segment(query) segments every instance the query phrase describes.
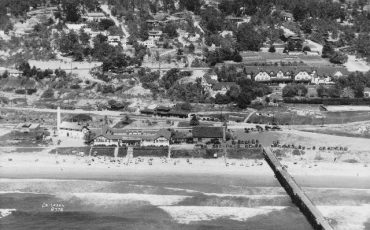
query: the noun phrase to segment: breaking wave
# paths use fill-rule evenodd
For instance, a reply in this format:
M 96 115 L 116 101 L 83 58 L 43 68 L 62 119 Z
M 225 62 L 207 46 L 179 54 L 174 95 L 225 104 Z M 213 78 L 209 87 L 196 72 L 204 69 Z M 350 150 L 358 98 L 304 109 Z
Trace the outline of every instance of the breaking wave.
M 71 193 L 69 194 L 57 194 L 58 197 L 65 200 L 78 199 L 87 204 L 91 204 L 99 206 L 105 206 L 121 204 L 127 204 L 135 202 L 142 202 L 142 204 L 149 204 L 154 206 L 167 205 L 173 205 L 179 203 L 190 196 L 170 195 L 161 195 L 149 194 L 127 193 Z
M 0 219 L 10 215 L 13 214 L 11 213 L 16 211 L 16 209 L 0 209 Z
M 273 211 L 278 211 L 287 207 L 280 207 L 262 206 L 258 208 L 232 207 L 225 207 L 203 206 L 158 206 L 163 210 L 169 214 L 173 219 L 179 223 L 186 224 L 193 222 L 213 220 L 221 218 L 226 218 L 239 221 L 244 221 L 252 217 L 260 215 L 265 215 Z

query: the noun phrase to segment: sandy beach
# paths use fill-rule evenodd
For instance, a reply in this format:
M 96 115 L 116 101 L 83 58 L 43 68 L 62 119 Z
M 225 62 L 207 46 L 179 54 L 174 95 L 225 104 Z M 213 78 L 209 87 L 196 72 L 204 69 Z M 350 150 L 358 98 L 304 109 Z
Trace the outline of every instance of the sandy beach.
M 26 152 L 20 153 L 6 152 L 0 149 L 0 173 L 3 178 L 26 178 L 71 179 L 102 179 L 112 180 L 133 177 L 143 175 L 171 176 L 180 175 L 210 175 L 215 176 L 243 178 L 244 177 L 258 177 L 270 181 L 276 180 L 272 171 L 264 160 L 247 160 L 227 159 L 227 165 L 224 159 L 187 159 L 181 158 L 173 159 L 144 157 L 131 159 L 128 163 L 126 158 L 119 158 L 115 160 L 113 157 L 91 157 L 87 156 L 83 157 L 70 155 L 61 155 L 49 154 L 47 149 L 40 152 Z M 337 187 L 345 187 L 370 188 L 370 170 L 367 165 L 362 163 L 326 162 L 316 162 L 304 160 L 298 160 L 288 159 L 281 162 L 287 167 L 288 172 L 294 176 L 302 186 Z

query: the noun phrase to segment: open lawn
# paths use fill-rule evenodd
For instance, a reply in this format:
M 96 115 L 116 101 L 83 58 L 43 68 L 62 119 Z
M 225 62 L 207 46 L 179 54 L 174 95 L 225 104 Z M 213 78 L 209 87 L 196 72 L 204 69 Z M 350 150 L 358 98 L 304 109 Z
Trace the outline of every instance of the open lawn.
M 282 107 L 272 107 L 264 108 L 260 110 L 256 113 L 251 116 L 248 122 L 253 123 L 259 123 L 263 124 L 268 123 L 272 123 L 294 125 L 309 125 L 342 124 L 351 122 L 364 121 L 370 120 L 370 111 L 338 111 L 328 112 L 320 111 L 317 105 L 313 106 L 308 105 L 304 106 L 291 106 L 287 105 Z

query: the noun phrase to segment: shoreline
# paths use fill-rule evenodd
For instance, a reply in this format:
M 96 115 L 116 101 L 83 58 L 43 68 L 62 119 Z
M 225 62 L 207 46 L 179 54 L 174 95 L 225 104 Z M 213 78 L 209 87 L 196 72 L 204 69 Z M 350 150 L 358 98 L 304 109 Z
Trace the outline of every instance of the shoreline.
M 165 182 L 169 180 L 176 182 L 176 178 L 182 177 L 191 182 L 195 175 L 203 178 L 201 180 L 214 180 L 214 178 L 223 183 L 230 183 L 234 181 L 247 181 L 251 183 L 250 186 L 280 186 L 274 175 L 272 170 L 264 160 L 248 160 L 226 159 L 230 166 L 226 166 L 224 159 L 199 159 L 185 158 L 165 159 L 167 158 L 154 158 L 151 161 L 149 157 L 134 158 L 129 165 L 125 165 L 127 159 L 121 158 L 115 162 L 110 161 L 114 158 L 94 157 L 80 157 L 68 155 L 55 155 L 49 154 L 45 153 L 30 153 L 20 154 L 6 153 L 0 154 L 0 180 L 5 178 L 12 179 L 43 179 L 58 180 L 62 179 L 73 180 L 102 180 L 107 181 L 130 180 L 149 180 L 154 179 L 158 181 Z M 298 161 L 282 160 L 282 164 L 287 166 L 287 171 L 297 180 L 298 184 L 302 187 L 339 188 L 370 189 L 370 169 L 362 163 L 339 163 Z

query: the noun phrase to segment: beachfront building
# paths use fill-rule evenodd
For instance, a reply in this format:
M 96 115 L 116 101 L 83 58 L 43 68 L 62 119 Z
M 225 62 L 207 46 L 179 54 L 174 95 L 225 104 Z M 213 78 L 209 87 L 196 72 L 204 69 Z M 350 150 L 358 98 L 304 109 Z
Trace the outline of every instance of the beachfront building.
M 93 145 L 96 146 L 120 146 L 121 141 L 121 137 L 116 135 L 103 134 L 96 136 L 93 140 Z
M 59 127 L 59 137 L 67 137 L 77 139 L 84 139 L 86 135 L 90 132 L 87 126 L 81 124 L 76 122 L 67 122 L 65 121 L 61 123 Z
M 153 136 L 151 136 L 143 137 L 141 144 L 141 146 L 151 146 L 160 147 L 169 146 L 170 144 L 171 137 L 172 133 L 171 131 L 165 129 L 161 129 Z
M 201 142 L 205 143 L 213 141 L 217 141 L 221 142 L 223 139 L 223 128 L 221 127 L 202 127 L 196 126 L 198 127 L 193 127 L 192 131 L 193 139 L 194 142 Z

